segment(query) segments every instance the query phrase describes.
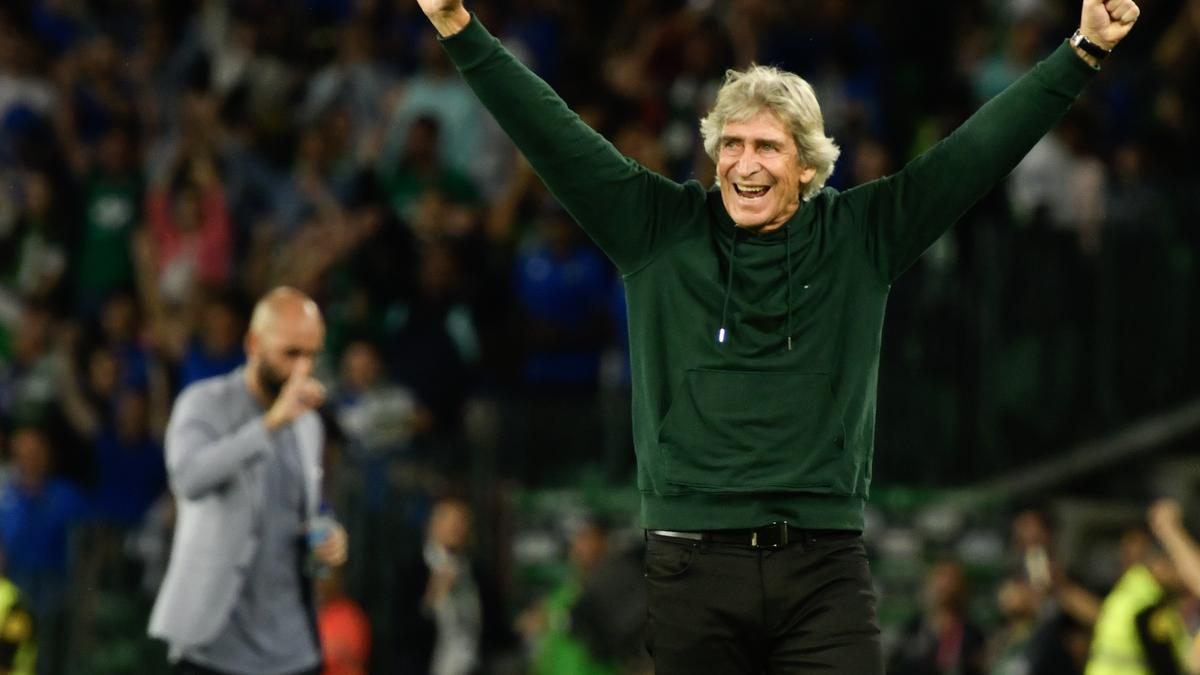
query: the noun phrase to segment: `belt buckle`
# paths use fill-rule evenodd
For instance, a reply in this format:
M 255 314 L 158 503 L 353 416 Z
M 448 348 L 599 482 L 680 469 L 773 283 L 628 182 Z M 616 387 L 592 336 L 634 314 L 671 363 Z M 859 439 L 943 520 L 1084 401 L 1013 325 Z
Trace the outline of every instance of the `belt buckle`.
M 756 548 L 768 548 L 777 549 L 788 545 L 788 521 L 776 521 L 771 523 L 766 527 L 752 531 L 751 536 L 751 547 Z

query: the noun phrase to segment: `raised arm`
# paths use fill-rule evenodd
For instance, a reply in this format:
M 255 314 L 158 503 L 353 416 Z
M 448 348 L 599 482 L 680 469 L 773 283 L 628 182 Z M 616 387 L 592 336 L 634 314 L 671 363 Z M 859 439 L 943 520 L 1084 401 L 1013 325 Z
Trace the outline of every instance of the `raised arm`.
M 517 60 L 467 12 L 460 0 L 417 0 L 441 37 L 443 45 L 470 87 L 531 164 L 553 194 L 624 274 L 637 270 L 652 257 L 660 244 L 669 238 L 672 224 L 681 222 L 680 210 L 703 207 L 703 189 L 696 183 L 685 187 L 658 175 L 619 153 L 609 142 L 585 124 L 548 85 Z
M 197 499 L 226 485 L 246 464 L 259 461 L 272 449 L 270 434 L 320 405 L 324 399 L 324 390 L 311 376 L 311 361 L 295 367 L 278 396 L 264 415 L 254 417 L 239 427 L 224 433 L 220 431 L 221 425 L 212 418 L 213 410 L 222 409 L 206 390 L 193 387 L 185 390 L 177 402 L 167 429 L 165 448 L 167 468 L 172 489 L 178 498 Z
M 1065 43 L 1006 90 L 990 100 L 953 133 L 893 175 L 848 191 L 839 198 L 839 204 L 851 210 L 856 221 L 863 224 L 868 253 L 888 283 L 905 270 L 946 230 L 1016 166 L 1038 140 L 1058 123 L 1097 71 L 1099 60 L 1080 47 Z M 1080 33 L 1103 50 L 1110 50 L 1128 33 L 1140 12 L 1133 0 L 1083 0 Z
M 1178 502 L 1170 499 L 1162 499 L 1153 504 L 1147 515 L 1150 528 L 1174 564 L 1181 580 L 1191 593 L 1200 596 L 1200 547 L 1187 531 L 1183 523 L 1182 511 Z
M 166 438 L 166 460 L 172 491 L 181 499 L 199 499 L 225 485 L 249 462 L 259 461 L 271 448 L 268 431 L 261 417 L 254 418 L 232 432 L 222 435 L 211 424 L 200 409 L 202 396 L 185 396 L 180 399 L 168 428 Z

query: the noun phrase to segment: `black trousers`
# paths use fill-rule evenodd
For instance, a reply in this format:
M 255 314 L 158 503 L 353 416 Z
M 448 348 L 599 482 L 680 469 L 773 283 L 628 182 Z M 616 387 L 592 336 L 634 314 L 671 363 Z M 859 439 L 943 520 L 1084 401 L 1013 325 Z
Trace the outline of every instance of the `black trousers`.
M 884 667 L 876 607 L 863 540 L 855 532 L 809 537 L 779 549 L 760 549 L 648 535 L 645 568 L 649 615 L 645 639 L 658 675 L 785 675 L 832 672 L 843 675 L 883 675 Z
M 184 660 L 181 660 L 174 665 L 172 669 L 172 675 L 230 675 L 232 674 L 216 670 Z M 294 675 L 318 675 L 321 670 L 320 665 L 316 668 L 299 672 Z

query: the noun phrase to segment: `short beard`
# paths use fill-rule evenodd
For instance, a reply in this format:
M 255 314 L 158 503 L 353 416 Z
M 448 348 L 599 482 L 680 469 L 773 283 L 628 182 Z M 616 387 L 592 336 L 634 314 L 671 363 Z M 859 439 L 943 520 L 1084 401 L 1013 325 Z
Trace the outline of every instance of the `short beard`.
M 260 361 L 256 370 L 256 378 L 263 393 L 267 398 L 271 404 L 278 398 L 286 382 L 287 378 L 281 376 L 264 361 Z

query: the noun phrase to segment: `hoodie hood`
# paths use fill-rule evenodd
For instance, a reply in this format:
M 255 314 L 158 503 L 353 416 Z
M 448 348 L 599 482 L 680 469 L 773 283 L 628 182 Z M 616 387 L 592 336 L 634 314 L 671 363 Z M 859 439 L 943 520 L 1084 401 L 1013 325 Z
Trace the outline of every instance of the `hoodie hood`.
M 790 352 L 793 342 L 793 288 L 792 233 L 807 211 L 808 202 L 802 202 L 796 212 L 783 226 L 770 232 L 760 234 L 735 225 L 722 203 L 719 187 L 714 187 L 709 194 L 710 205 L 715 211 L 717 225 L 726 244 L 727 266 L 721 315 L 716 336 L 717 342 L 722 345 L 732 339 L 733 327 L 729 325 L 729 309 L 733 294 L 733 288 L 737 265 L 739 241 L 747 245 L 783 246 L 786 252 L 782 260 L 781 280 L 785 283 L 787 294 L 787 313 L 780 345 Z

